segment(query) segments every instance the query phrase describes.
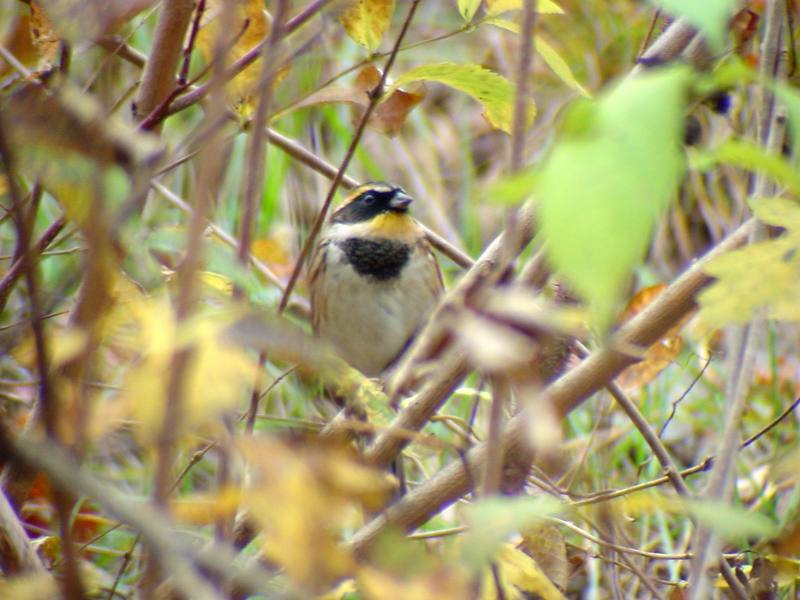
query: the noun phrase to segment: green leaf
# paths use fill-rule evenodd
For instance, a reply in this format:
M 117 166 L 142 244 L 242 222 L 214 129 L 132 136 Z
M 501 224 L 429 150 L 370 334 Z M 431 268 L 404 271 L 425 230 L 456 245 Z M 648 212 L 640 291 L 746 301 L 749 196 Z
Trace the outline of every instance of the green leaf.
M 498 497 L 484 498 L 467 509 L 466 516 L 470 529 L 463 546 L 464 561 L 469 568 L 478 569 L 485 565 L 494 555 L 506 539 L 513 533 L 532 525 L 545 517 L 559 513 L 564 509 L 559 502 L 549 496 L 533 497 Z
M 687 512 L 693 516 L 701 523 L 715 532 L 727 541 L 742 537 L 756 537 L 768 539 L 774 537 L 778 531 L 777 525 L 764 515 L 752 512 L 743 508 L 715 501 L 695 500 L 684 500 L 683 504 Z
M 481 0 L 458 0 L 458 9 L 463 18 L 464 18 L 465 22 L 470 23 L 481 4 Z
M 699 317 L 702 323 L 710 328 L 717 328 L 733 323 L 743 323 L 751 320 L 757 311 L 766 311 L 766 316 L 779 320 L 800 321 L 800 280 L 796 277 L 800 269 L 800 205 L 793 201 L 781 198 L 751 200 L 751 205 L 756 216 L 767 224 L 786 228 L 787 232 L 780 237 L 752 244 L 714 259 L 705 270 L 717 280 L 700 293 L 699 300 L 701 307 Z
M 700 30 L 714 51 L 720 51 L 724 44 L 728 24 L 736 9 L 739 4 L 737 0 L 650 0 L 655 4 L 674 16 L 684 17 L 686 21 L 695 26 Z
M 553 47 L 550 43 L 543 39 L 540 33 L 534 36 L 534 46 L 536 51 L 548 66 L 565 84 L 574 89 L 586 97 L 591 97 L 591 94 L 578 82 L 566 61 L 561 56 Z M 485 23 L 499 27 L 518 34 L 520 31 L 520 27 L 516 22 L 498 17 L 492 17 L 485 20 Z
M 523 8 L 523 0 L 487 0 L 487 16 L 495 16 L 513 10 L 518 10 Z M 560 6 L 551 0 L 538 0 L 536 3 L 536 12 L 540 14 L 563 14 L 564 12 Z
M 679 68 L 644 74 L 640 77 L 626 79 L 596 102 L 580 99 L 565 116 L 561 138 L 541 168 L 534 193 L 539 202 L 539 214 L 552 261 L 577 292 L 588 302 L 597 326 L 602 329 L 608 324 L 631 271 L 641 260 L 647 248 L 655 222 L 672 197 L 684 167 L 683 155 L 680 147 L 685 92 L 691 76 L 687 70 Z
M 484 106 L 484 115 L 492 126 L 508 133 L 511 132 L 514 98 L 514 87 L 511 82 L 496 73 L 478 65 L 443 62 L 421 66 L 408 71 L 399 77 L 391 89 L 395 89 L 416 81 L 430 81 L 442 83 L 467 94 L 479 101 Z M 531 103 L 529 111 L 529 121 L 532 122 L 535 117 L 535 106 Z
M 340 14 L 340 20 L 347 33 L 353 40 L 373 53 L 377 50 L 390 23 L 395 7 L 395 0 L 351 0 L 350 5 Z
M 692 166 L 702 170 L 709 170 L 719 163 L 730 164 L 753 171 L 765 173 L 795 193 L 800 193 L 800 175 L 792 165 L 781 156 L 770 153 L 761 146 L 748 141 L 730 140 L 707 152 L 692 152 Z

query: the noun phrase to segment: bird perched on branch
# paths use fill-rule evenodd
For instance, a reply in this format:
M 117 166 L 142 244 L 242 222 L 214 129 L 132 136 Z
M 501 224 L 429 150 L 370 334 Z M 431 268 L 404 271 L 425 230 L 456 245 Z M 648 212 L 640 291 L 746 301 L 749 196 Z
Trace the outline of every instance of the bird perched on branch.
M 422 228 L 410 215 L 409 209 L 412 199 L 399 187 L 383 183 L 367 183 L 355 189 L 331 216 L 316 247 L 310 267 L 309 283 L 313 329 L 318 335 L 330 341 L 349 364 L 370 377 L 378 376 L 395 361 L 430 314 L 444 290 L 440 268 Z

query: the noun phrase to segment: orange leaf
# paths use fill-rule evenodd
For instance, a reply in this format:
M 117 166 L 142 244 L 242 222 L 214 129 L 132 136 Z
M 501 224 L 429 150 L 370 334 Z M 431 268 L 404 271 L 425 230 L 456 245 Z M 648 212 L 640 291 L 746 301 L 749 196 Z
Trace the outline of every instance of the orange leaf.
M 679 334 L 681 330 L 691 317 L 691 313 L 687 315 L 646 351 L 642 360 L 624 370 L 617 379 L 620 386 L 627 391 L 638 389 L 651 381 L 664 369 L 672 363 L 679 353 L 681 348 L 681 340 Z M 667 286 L 664 283 L 641 289 L 631 300 L 622 317 L 622 322 L 626 322 L 644 310 Z

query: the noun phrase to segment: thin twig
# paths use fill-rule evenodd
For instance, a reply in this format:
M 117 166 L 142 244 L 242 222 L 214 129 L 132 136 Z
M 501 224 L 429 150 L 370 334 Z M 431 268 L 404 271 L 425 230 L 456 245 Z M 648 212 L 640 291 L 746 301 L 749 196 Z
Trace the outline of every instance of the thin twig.
M 520 171 L 524 165 L 524 156 L 526 133 L 529 112 L 528 87 L 533 59 L 533 39 L 536 21 L 536 0 L 525 0 L 520 37 L 520 55 L 517 75 L 511 139 L 511 156 L 510 173 Z
M 401 44 L 408 30 L 420 0 L 413 0 L 410 7 L 394 46 L 385 66 L 379 82 L 375 88 L 369 93 L 369 102 L 366 108 L 325 199 L 319 211 L 301 251 L 278 307 L 278 313 L 283 312 L 287 305 L 292 292 L 303 269 L 307 257 L 315 243 L 336 192 L 353 156 L 371 115 L 383 95 L 384 86 Z
M 239 235 L 239 244 L 237 255 L 238 261 L 246 267 L 249 263 L 250 250 L 254 227 L 255 209 L 257 201 L 263 190 L 266 174 L 267 145 L 265 141 L 265 129 L 267 122 L 267 116 L 271 110 L 275 77 L 276 73 L 269 60 L 283 35 L 283 24 L 288 6 L 287 0 L 278 0 L 276 6 L 271 29 L 263 51 L 259 86 L 257 90 L 258 102 L 252 124 L 252 128 L 246 163 L 247 172 L 243 201 L 243 210 Z

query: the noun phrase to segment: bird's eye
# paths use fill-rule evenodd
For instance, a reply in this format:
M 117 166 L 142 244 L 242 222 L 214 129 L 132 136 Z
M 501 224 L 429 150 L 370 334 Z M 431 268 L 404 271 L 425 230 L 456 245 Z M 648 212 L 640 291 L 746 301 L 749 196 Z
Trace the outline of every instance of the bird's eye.
M 367 194 L 362 197 L 362 202 L 366 205 L 371 205 L 373 204 L 375 200 L 375 196 L 371 194 Z

